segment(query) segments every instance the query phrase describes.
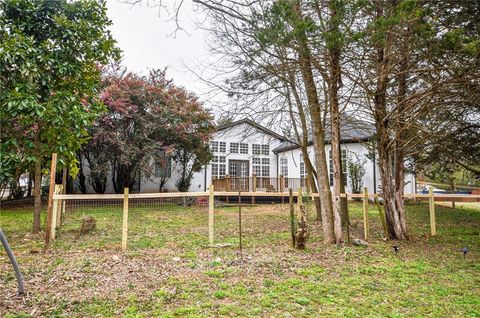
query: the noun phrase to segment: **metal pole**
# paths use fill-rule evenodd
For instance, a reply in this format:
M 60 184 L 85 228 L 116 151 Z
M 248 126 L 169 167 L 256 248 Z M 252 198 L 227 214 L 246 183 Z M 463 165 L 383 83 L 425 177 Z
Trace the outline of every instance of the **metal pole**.
M 6 251 L 11 263 L 14 268 L 16 278 L 18 286 L 18 295 L 22 295 L 25 294 L 24 284 L 22 275 L 19 267 L 15 257 L 2 230 L 0 228 L 0 239 Z

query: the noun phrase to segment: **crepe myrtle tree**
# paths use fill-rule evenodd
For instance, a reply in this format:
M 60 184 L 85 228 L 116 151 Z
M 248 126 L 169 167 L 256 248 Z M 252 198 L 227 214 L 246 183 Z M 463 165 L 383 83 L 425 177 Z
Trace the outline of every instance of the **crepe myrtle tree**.
M 122 193 L 124 187 L 133 187 L 140 177 L 153 178 L 155 163 L 165 169 L 169 163 L 168 157 L 181 163 L 182 186 L 189 185 L 193 172 L 199 170 L 201 166 L 209 161 L 208 141 L 213 128 L 212 117 L 195 96 L 166 78 L 165 70 L 152 70 L 148 76 L 142 76 L 122 70 L 108 74 L 104 78 L 101 99 L 107 108 L 106 112 L 96 120 L 91 131 L 92 138 L 83 150 L 81 156 L 91 172 L 90 180 L 95 191 L 105 191 L 107 173 L 111 174 L 113 187 L 116 193 Z
M 71 1 L 4 0 L 0 2 L 0 80 L 1 158 L 0 182 L 11 177 L 20 165 L 23 171 L 34 170 L 34 187 L 35 199 L 33 233 L 39 232 L 40 226 L 42 169 L 46 167 L 51 153 L 56 151 L 59 156 L 59 165 L 70 166 L 72 173 L 76 173 L 76 152 L 86 140 L 88 128 L 103 108 L 97 97 L 97 89 L 100 79 L 100 67 L 119 57 L 119 52 L 108 29 L 112 22 L 107 18 L 105 2 L 95 0 Z

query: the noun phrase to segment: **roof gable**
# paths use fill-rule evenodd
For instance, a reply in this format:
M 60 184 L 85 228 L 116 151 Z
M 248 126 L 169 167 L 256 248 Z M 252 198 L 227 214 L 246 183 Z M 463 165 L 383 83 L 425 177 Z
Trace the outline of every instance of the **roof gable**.
M 288 140 L 283 136 L 269 129 L 247 118 L 243 119 L 222 125 L 217 126 L 217 131 L 227 130 L 227 129 L 235 127 L 244 124 L 248 125 L 262 132 L 282 141 Z

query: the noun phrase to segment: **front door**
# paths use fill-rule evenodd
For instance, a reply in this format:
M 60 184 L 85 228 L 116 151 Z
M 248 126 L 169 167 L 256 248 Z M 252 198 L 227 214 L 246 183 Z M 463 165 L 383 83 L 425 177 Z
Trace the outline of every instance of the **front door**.
M 231 191 L 248 191 L 249 179 L 249 160 L 229 160 L 229 174 L 231 182 L 230 187 Z

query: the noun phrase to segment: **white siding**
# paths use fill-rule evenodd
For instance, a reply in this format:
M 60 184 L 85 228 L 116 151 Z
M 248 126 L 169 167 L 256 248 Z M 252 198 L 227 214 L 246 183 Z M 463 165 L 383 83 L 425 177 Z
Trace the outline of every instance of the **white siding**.
M 252 159 L 255 155 L 252 154 L 252 144 L 269 145 L 269 154 L 259 156 L 263 158 L 269 158 L 270 163 L 270 167 L 269 171 L 270 177 L 276 177 L 281 174 L 279 164 L 280 157 L 286 157 L 288 161 L 288 178 L 300 178 L 300 158 L 301 152 L 299 148 L 275 154 L 271 151 L 280 145 L 281 141 L 273 136 L 255 128 L 247 124 L 241 124 L 215 133 L 211 141 L 226 142 L 226 149 L 225 153 L 216 152 L 212 154 L 225 156 L 226 174 L 228 174 L 229 164 L 230 160 L 249 160 L 249 176 L 253 174 Z M 362 143 L 348 143 L 342 145 L 342 149 L 347 149 L 347 158 L 349 157 L 348 153 L 355 153 L 361 159 L 365 159 L 365 175 L 363 179 L 363 185 L 368 188 L 369 193 L 374 193 L 373 166 L 373 162 L 367 156 L 368 150 Z M 206 191 L 211 184 L 212 176 L 212 169 L 211 164 L 207 164 L 201 171 L 194 173 L 189 192 Z M 144 176 L 141 179 L 140 192 L 158 192 L 160 178 L 153 175 L 148 178 Z M 167 181 L 164 188 L 168 191 L 177 191 L 175 183 L 179 178 L 180 172 L 178 167 L 175 162 L 172 162 L 172 168 L 171 177 Z M 230 143 L 248 143 L 248 154 L 234 153 L 230 153 Z M 414 175 L 407 175 L 406 180 L 407 184 L 405 188 L 405 193 L 414 193 L 415 188 Z M 89 172 L 87 167 L 84 167 L 87 187 L 89 192 L 94 192 L 89 181 Z M 313 146 L 309 146 L 308 150 L 311 161 L 315 166 L 315 159 Z M 113 193 L 113 187 L 110 176 L 107 181 L 107 193 Z M 376 177 L 377 193 L 381 182 L 377 165 L 376 168 Z M 351 192 L 349 177 L 347 178 L 346 191 Z M 330 149 L 330 145 L 326 145 L 327 165 L 328 168 L 328 156 Z M 78 190 L 78 180 L 76 189 Z

